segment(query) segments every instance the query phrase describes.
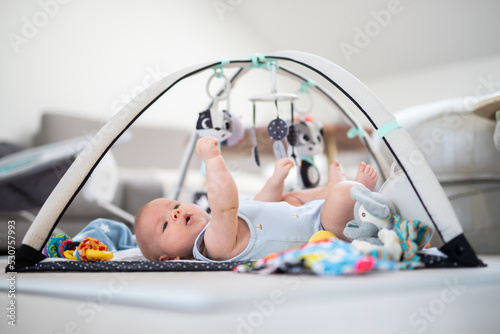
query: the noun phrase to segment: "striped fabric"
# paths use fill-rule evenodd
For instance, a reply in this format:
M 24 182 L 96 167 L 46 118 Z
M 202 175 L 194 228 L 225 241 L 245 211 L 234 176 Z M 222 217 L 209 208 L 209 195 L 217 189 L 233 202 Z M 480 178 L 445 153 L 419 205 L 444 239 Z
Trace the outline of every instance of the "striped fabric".
M 394 228 L 402 242 L 401 244 L 403 252 L 401 261 L 408 263 L 411 267 L 416 268 L 424 266 L 417 252 L 425 247 L 429 242 L 432 235 L 430 227 L 422 221 L 416 220 L 403 220 L 399 215 L 395 214 L 393 218 L 395 226 Z

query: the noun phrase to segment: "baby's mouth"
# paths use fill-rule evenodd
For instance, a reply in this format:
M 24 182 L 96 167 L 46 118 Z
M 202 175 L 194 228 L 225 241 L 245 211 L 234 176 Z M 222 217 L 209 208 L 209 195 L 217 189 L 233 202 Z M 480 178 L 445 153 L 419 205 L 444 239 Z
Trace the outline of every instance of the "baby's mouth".
M 187 216 L 189 217 L 186 217 L 186 225 L 189 225 L 190 219 L 191 221 L 191 216 Z

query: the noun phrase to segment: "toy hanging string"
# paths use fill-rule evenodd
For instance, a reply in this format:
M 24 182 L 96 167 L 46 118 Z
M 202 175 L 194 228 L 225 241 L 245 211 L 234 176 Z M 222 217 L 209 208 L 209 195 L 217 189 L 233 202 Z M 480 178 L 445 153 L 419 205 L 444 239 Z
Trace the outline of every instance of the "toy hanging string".
M 250 134 L 253 147 L 252 148 L 252 154 L 254 161 L 258 167 L 259 165 L 260 167 L 260 160 L 258 152 L 257 144 L 257 140 L 255 127 L 256 123 L 256 106 L 254 101 L 253 104 L 253 125 L 250 131 Z
M 292 147 L 292 151 L 291 156 L 293 159 L 296 165 L 298 165 L 295 152 L 295 143 L 296 139 L 295 136 L 294 117 L 294 104 L 292 100 L 291 102 L 291 122 L 290 131 L 292 136 L 292 140 L 290 140 L 290 143 Z

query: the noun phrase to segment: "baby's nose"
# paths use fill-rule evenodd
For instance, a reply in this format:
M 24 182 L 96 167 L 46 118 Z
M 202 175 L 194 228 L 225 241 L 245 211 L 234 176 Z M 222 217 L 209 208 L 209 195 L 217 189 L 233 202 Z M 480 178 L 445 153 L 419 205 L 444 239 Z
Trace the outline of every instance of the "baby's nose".
M 180 216 L 181 213 L 179 209 L 174 209 L 176 210 L 172 210 L 171 213 L 171 217 L 175 220 L 177 220 Z

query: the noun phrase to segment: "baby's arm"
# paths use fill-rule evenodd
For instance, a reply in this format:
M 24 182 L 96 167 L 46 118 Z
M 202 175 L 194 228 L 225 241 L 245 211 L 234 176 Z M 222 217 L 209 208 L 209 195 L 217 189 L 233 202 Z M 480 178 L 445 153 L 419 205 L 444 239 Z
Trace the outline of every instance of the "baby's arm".
M 254 200 L 268 202 L 277 202 L 282 201 L 283 194 L 284 188 L 284 181 L 288 175 L 290 170 L 294 165 L 293 161 L 288 158 L 284 158 L 279 160 L 275 163 L 275 169 L 273 174 L 267 181 L 263 187 L 259 192 L 254 198 Z
M 238 226 L 237 210 L 239 205 L 238 192 L 236 185 L 221 155 L 217 140 L 211 137 L 202 137 L 197 141 L 196 151 L 205 164 L 205 168 L 207 179 L 207 194 L 209 205 L 211 209 L 211 222 L 205 233 L 204 241 L 208 256 L 212 259 L 217 260 L 226 258 L 228 254 L 232 254 L 236 241 Z

